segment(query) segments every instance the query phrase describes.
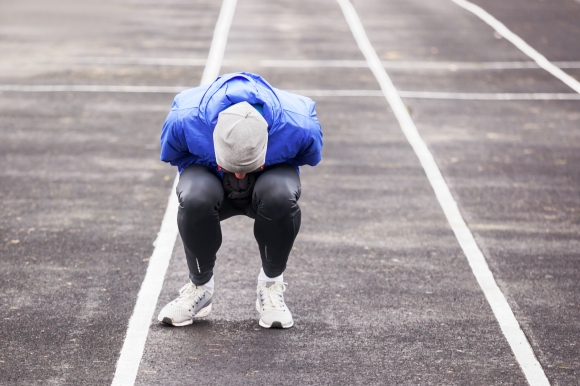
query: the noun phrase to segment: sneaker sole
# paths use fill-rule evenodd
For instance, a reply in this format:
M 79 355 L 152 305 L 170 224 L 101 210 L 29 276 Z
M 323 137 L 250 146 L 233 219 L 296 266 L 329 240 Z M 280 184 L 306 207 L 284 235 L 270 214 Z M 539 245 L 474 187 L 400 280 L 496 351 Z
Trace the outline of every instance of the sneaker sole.
M 278 321 L 273 322 L 269 325 L 261 320 L 260 318 L 259 323 L 259 325 L 264 328 L 280 328 L 284 329 L 287 328 L 291 328 L 294 324 L 293 320 L 292 320 L 284 325 L 282 325 L 282 323 Z M 256 302 L 256 309 L 259 313 L 260 312 L 260 308 L 258 300 Z
M 178 327 L 190 325 L 192 324 L 194 320 L 206 317 L 207 316 L 211 313 L 212 307 L 212 303 L 211 303 L 206 307 L 202 308 L 194 317 L 185 321 L 179 323 L 175 323 L 172 319 L 168 317 L 164 317 L 161 322 L 167 325 Z
M 260 319 L 259 321 L 259 325 L 264 328 L 280 328 L 284 329 L 293 327 L 294 323 L 293 321 L 290 322 L 285 325 L 282 325 L 282 323 L 277 321 L 272 323 L 273 324 L 269 325 L 265 323 Z

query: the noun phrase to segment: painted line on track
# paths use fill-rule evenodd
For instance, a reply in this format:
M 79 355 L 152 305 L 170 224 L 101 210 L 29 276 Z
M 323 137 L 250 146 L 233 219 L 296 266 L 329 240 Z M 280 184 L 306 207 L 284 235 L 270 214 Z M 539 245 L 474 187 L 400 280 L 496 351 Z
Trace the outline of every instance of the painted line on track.
M 489 25 L 498 33 L 517 47 L 521 51 L 532 59 L 542 68 L 557 78 L 578 93 L 580 93 L 580 83 L 551 62 L 517 35 L 510 30 L 502 23 L 482 8 L 466 0 L 449 0 L 472 13 Z
M 112 85 L 0 85 L 0 92 L 4 91 L 25 92 L 84 92 L 117 93 L 169 93 L 174 94 L 180 92 L 190 87 L 168 86 L 134 86 Z
M 114 65 L 144 65 L 167 66 L 206 66 L 207 58 L 200 59 L 196 58 L 156 58 L 134 57 L 105 57 L 73 57 L 59 58 L 56 60 L 49 60 L 41 61 L 42 63 L 57 64 L 91 64 Z
M 412 91 L 397 91 L 402 98 L 417 99 L 462 100 L 498 101 L 521 100 L 580 100 L 580 94 L 574 93 L 472 93 L 450 92 Z M 129 93 L 165 93 L 174 94 L 180 92 L 190 87 L 184 86 L 127 86 L 105 85 L 0 85 L 0 92 L 66 92 Z M 286 90 L 290 92 L 311 97 L 384 97 L 383 91 L 379 90 L 308 90 Z
M 470 93 L 448 92 L 410 91 L 397 91 L 402 98 L 417 99 L 459 100 L 497 101 L 516 100 L 580 100 L 580 95 L 575 93 Z M 380 90 L 286 90 L 290 92 L 311 97 L 384 97 L 384 92 Z
M 381 64 L 387 69 L 414 70 L 447 70 L 451 71 L 464 70 L 487 70 L 522 69 L 537 69 L 541 68 L 536 62 L 530 61 L 490 62 L 447 62 L 425 61 L 381 61 Z M 264 67 L 297 68 L 315 68 L 319 67 L 338 68 L 368 68 L 368 63 L 363 60 L 263 60 L 258 62 L 260 66 Z M 561 68 L 580 69 L 580 62 L 576 61 L 568 61 L 564 62 L 553 62 Z
M 206 65 L 200 83 L 200 85 L 208 84 L 218 77 L 222 64 L 226 46 L 230 27 L 232 23 L 235 11 L 237 0 L 223 0 L 223 2 L 215 29 Z
M 133 386 L 137 375 L 154 311 L 162 288 L 166 273 L 173 251 L 178 232 L 177 222 L 178 202 L 175 191 L 179 177 L 177 174 L 168 199 L 168 204 L 148 267 L 146 274 L 141 286 L 133 313 L 129 321 L 127 333 L 117 364 L 112 386 Z M 219 73 L 231 24 L 235 10 L 237 0 L 223 0 L 219 16 L 215 28 L 206 66 L 200 84 L 210 83 Z
M 399 91 L 399 95 L 404 98 L 427 99 L 460 100 L 498 101 L 519 100 L 521 101 L 526 100 L 580 100 L 580 95 L 573 93 L 468 93 L 446 92 L 431 92 L 409 91 Z
M 318 67 L 325 68 L 368 68 L 368 64 L 363 60 L 262 60 L 258 62 L 261 67 L 280 68 L 314 68 Z
M 458 207 L 431 153 L 421 137 L 402 100 L 382 64 L 367 35 L 354 7 L 349 0 L 337 0 L 359 47 L 366 59 L 398 121 L 404 133 L 419 159 L 434 190 L 437 198 L 458 241 L 465 254 L 473 273 L 485 296 L 529 384 L 533 386 L 540 386 L 549 385 L 547 378 L 507 301 L 497 284 L 483 254 L 479 248 L 472 234 L 462 217 Z
M 505 61 L 489 62 L 405 61 L 382 61 L 383 66 L 387 69 L 406 70 L 447 70 L 451 71 L 466 70 L 498 70 L 521 69 L 537 69 L 541 68 L 535 61 Z M 46 65 L 74 65 L 78 64 L 85 65 L 136 65 L 201 67 L 206 66 L 207 60 L 194 58 L 149 58 L 127 57 L 69 57 L 53 59 L 41 59 L 35 63 Z M 240 66 L 240 64 L 247 64 L 253 66 L 276 68 L 369 68 L 366 60 L 261 60 L 241 59 L 233 61 L 224 60 L 221 66 Z M 580 61 L 556 61 L 551 63 L 560 68 L 573 69 L 580 69 Z M 27 61 L 27 65 L 32 64 Z

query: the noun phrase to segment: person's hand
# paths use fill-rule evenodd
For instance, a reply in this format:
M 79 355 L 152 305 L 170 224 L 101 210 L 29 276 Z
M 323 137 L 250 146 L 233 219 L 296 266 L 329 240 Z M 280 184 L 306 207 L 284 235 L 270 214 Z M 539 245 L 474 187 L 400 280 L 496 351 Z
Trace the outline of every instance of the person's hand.
M 243 207 L 251 203 L 254 185 L 256 181 L 256 177 L 254 173 L 224 173 L 223 186 L 226 197 L 231 201 L 234 206 Z

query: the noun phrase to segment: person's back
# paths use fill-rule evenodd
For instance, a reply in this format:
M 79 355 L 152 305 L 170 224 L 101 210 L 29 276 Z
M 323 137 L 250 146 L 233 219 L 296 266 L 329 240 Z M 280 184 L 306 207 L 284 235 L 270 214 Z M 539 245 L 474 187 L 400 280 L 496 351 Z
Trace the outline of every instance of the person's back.
M 211 310 L 211 299 L 214 287 L 213 270 L 217 252 L 222 240 L 220 221 L 236 215 L 245 215 L 255 220 L 254 231 L 262 260 L 262 269 L 259 275 L 256 307 L 260 314 L 260 326 L 291 328 L 293 319 L 283 300 L 284 285 L 283 274 L 292 246 L 300 226 L 300 209 L 298 205 L 301 190 L 298 166 L 307 165 L 315 166 L 321 161 L 322 133 L 314 109 L 315 103 L 308 98 L 273 88 L 259 76 L 251 73 L 235 73 L 221 76 L 210 85 L 184 91 L 176 97 L 162 130 L 161 141 L 161 160 L 178 167 L 180 175 L 177 191 L 179 201 L 178 224 L 192 281 L 180 289 L 180 296 L 163 308 L 158 317 L 159 321 L 176 326 L 191 324 L 195 319 L 207 316 Z

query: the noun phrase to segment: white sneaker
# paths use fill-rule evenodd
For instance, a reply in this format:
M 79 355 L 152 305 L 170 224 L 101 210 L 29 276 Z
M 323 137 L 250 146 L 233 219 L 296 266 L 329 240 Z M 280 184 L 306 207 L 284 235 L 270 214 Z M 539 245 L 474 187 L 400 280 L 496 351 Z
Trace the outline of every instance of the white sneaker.
M 206 317 L 210 314 L 212 307 L 212 294 L 206 290 L 204 286 L 197 286 L 192 283 L 188 283 L 180 289 L 180 296 L 165 306 L 161 311 L 158 317 L 159 321 L 169 325 L 178 326 L 184 326 L 192 324 L 194 319 Z
M 279 282 L 266 282 L 258 285 L 257 292 L 256 310 L 260 313 L 259 325 L 265 328 L 289 328 L 293 326 L 293 321 L 292 316 L 284 301 L 283 291 L 284 293 L 287 283 Z

